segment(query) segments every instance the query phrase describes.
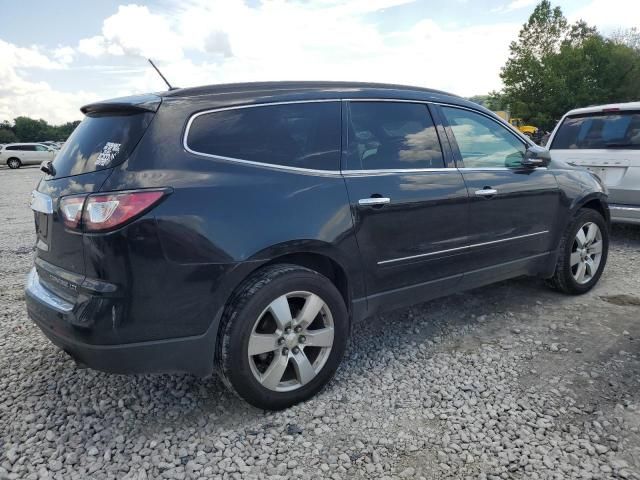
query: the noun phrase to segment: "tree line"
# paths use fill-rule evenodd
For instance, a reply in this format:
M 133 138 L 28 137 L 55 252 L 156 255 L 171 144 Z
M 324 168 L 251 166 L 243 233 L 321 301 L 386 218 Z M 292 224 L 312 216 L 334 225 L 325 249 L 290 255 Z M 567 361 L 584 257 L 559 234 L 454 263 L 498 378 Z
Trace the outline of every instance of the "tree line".
M 51 125 L 43 119 L 36 120 L 25 116 L 16 117 L 12 125 L 9 121 L 4 121 L 0 123 L 0 143 L 24 142 L 55 141 L 65 141 L 81 121 L 68 122 L 60 125 Z
M 501 91 L 491 92 L 486 99 L 475 97 L 492 110 L 509 110 L 512 116 L 522 118 L 525 122 L 550 131 L 565 112 L 572 109 L 592 105 L 640 100 L 640 30 L 633 28 L 626 30 L 619 30 L 606 37 L 582 20 L 570 25 L 559 6 L 554 8 L 549 0 L 543 0 L 536 7 L 526 23 L 522 26 L 517 39 L 510 44 L 510 54 L 500 74 L 504 87 Z

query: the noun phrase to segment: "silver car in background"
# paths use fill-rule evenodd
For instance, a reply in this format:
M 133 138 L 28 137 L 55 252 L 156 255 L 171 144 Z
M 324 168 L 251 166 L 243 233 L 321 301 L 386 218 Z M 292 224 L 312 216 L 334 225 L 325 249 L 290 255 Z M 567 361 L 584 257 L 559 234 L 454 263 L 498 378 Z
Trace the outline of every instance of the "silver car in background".
M 609 203 L 612 222 L 640 224 L 640 102 L 625 103 L 595 106 L 571 110 L 563 117 L 554 130 L 547 144 L 553 159 L 584 167 L 596 173 L 606 185 L 609 191 Z
M 3 146 L 0 150 L 0 164 L 6 164 L 12 169 L 17 169 L 24 165 L 38 165 L 47 160 L 53 161 L 57 152 L 52 148 L 40 143 L 12 143 Z

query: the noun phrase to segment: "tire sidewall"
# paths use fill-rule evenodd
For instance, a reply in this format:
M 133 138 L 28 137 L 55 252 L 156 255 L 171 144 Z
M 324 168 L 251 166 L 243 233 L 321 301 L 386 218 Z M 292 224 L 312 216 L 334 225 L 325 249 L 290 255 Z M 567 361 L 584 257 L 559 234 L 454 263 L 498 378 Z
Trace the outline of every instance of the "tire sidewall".
M 342 295 L 327 278 L 315 272 L 301 268 L 295 268 L 279 275 L 258 290 L 239 309 L 232 312 L 227 323 L 222 344 L 222 365 L 224 375 L 236 393 L 254 406 L 275 410 L 287 407 L 314 395 L 330 380 L 339 365 L 346 347 L 349 331 L 349 318 Z M 311 382 L 295 390 L 287 392 L 276 392 L 263 387 L 253 375 L 248 354 L 248 343 L 256 320 L 273 300 L 280 296 L 295 291 L 308 291 L 321 297 L 331 311 L 334 327 L 334 342 L 330 353 L 322 369 Z
M 597 211 L 585 209 L 579 213 L 571 224 L 569 234 L 564 247 L 564 268 L 562 273 L 565 277 L 565 281 L 572 291 L 579 294 L 585 293 L 593 288 L 600 278 L 605 268 L 608 256 L 609 242 L 609 229 L 603 217 Z M 600 229 L 602 237 L 603 247 L 601 260 L 597 272 L 587 283 L 581 284 L 576 281 L 571 271 L 570 258 L 574 240 L 579 228 L 590 222 L 595 223 Z
M 7 165 L 8 165 L 10 169 L 16 169 L 20 168 L 21 164 L 21 162 L 19 159 L 15 158 L 12 158 L 7 161 Z

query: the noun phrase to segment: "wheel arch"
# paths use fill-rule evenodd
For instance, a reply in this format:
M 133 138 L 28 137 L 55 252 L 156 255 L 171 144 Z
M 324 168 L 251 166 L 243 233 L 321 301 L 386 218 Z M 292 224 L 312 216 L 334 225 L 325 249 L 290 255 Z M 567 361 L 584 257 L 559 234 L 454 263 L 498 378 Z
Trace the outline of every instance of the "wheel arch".
M 351 305 L 352 293 L 350 289 L 350 285 L 349 278 L 343 266 L 333 258 L 325 253 L 321 253 L 306 251 L 301 251 L 284 254 L 274 258 L 261 266 L 260 268 L 267 266 L 281 264 L 292 264 L 311 269 L 325 276 L 334 284 L 341 294 L 349 311 L 351 310 Z
M 599 192 L 593 192 L 576 200 L 572 206 L 571 210 L 574 215 L 579 209 L 586 208 L 591 209 L 596 211 L 602 215 L 608 226 L 610 223 L 610 214 L 606 195 Z

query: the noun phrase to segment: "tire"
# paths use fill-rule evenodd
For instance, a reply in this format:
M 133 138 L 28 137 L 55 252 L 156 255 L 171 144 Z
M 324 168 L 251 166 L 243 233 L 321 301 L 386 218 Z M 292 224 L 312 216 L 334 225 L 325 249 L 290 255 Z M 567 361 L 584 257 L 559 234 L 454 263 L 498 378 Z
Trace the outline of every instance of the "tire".
M 14 157 L 7 160 L 7 165 L 12 169 L 16 169 L 20 168 L 22 164 L 20 160 L 17 158 Z
M 310 398 L 322 389 L 332 377 L 340 363 L 347 344 L 349 332 L 349 316 L 343 297 L 331 281 L 317 272 L 299 266 L 286 264 L 266 267 L 254 274 L 240 286 L 232 297 L 222 317 L 215 360 L 218 372 L 231 391 L 252 405 L 267 410 L 280 410 Z M 305 308 L 310 312 L 319 313 L 304 315 Z
M 609 232 L 607 224 L 600 213 L 592 209 L 580 209 L 563 234 L 559 247 L 559 252 L 554 275 L 546 282 L 553 288 L 567 294 L 584 294 L 593 288 L 600 278 L 605 267 L 608 255 L 609 239 Z M 590 225 L 597 225 L 599 238 L 594 240 L 581 253 L 578 236 L 580 229 L 583 236 L 588 237 Z M 600 256 L 595 266 L 595 252 L 600 248 Z M 580 277 L 581 268 L 584 268 L 584 276 Z M 589 261 L 586 257 L 591 258 L 591 267 L 589 267 Z M 575 263 L 579 257 L 579 263 Z M 584 267 L 580 265 L 584 263 Z

